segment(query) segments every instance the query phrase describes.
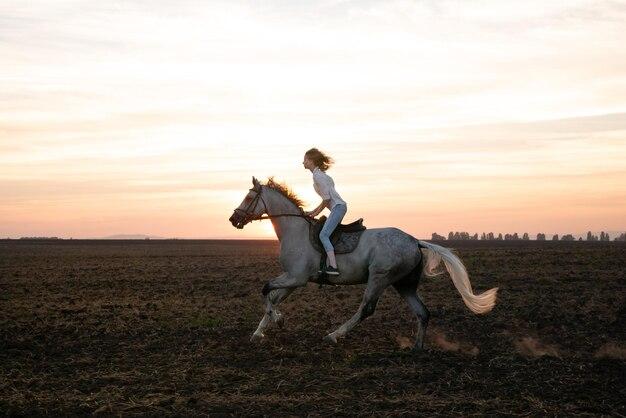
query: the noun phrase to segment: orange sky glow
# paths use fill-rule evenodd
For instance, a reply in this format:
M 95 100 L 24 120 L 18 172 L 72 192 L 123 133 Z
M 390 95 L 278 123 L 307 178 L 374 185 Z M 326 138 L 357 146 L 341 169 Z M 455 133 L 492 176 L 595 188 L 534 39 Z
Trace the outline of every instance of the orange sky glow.
M 303 152 L 316 146 L 337 160 L 329 172 L 349 208 L 343 223 L 362 217 L 369 228 L 395 226 L 421 239 L 451 231 L 560 234 L 626 230 L 626 55 L 624 51 L 626 3 L 610 1 L 479 1 L 372 1 L 360 2 L 324 0 L 318 2 L 170 1 L 87 2 L 4 1 L 0 7 L 0 238 L 27 236 L 90 238 L 124 233 L 183 238 L 275 238 L 269 221 L 255 222 L 238 231 L 227 220 L 250 188 L 252 175 L 263 181 L 272 176 L 288 184 L 313 209 L 321 200 L 313 190 L 311 172 L 301 167 Z

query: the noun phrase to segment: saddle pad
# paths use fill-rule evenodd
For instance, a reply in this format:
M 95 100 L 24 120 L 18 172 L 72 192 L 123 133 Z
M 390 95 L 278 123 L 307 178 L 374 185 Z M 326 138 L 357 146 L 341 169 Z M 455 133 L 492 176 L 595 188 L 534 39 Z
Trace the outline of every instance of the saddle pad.
M 356 248 L 360 239 L 362 232 L 367 228 L 361 224 L 362 229 L 357 227 L 358 231 L 345 232 L 338 226 L 333 232 L 330 237 L 331 244 L 333 245 L 335 254 L 350 253 Z M 310 241 L 314 248 L 321 254 L 325 255 L 326 251 L 323 246 L 319 237 L 322 228 L 326 220 L 325 215 L 320 218 L 309 225 L 309 235 Z M 354 226 L 355 222 L 348 224 Z

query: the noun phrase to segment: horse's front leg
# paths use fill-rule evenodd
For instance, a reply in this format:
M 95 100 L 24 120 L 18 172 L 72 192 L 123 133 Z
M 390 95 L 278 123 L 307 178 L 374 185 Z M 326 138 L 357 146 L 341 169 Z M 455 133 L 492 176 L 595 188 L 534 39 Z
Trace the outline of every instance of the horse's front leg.
M 270 291 L 277 289 L 286 289 L 284 288 L 293 289 L 300 287 L 305 286 L 309 279 L 308 275 L 304 273 L 300 274 L 295 274 L 286 272 L 271 280 L 264 285 L 262 291 L 262 295 L 267 296 Z
M 278 289 L 270 292 L 265 299 L 265 312 L 256 330 L 251 337 L 251 341 L 259 340 L 263 338 L 265 329 L 270 325 L 271 321 L 273 321 L 282 327 L 284 321 L 283 316 L 277 309 L 277 305 L 287 298 L 294 289 L 292 288 L 286 288 L 282 289 Z

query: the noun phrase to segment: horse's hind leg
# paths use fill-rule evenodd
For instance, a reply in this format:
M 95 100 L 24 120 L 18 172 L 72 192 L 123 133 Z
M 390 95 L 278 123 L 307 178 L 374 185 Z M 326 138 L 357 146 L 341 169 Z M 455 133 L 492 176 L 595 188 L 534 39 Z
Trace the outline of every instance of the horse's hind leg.
M 393 284 L 393 285 L 396 290 L 405 300 L 418 319 L 418 327 L 417 336 L 414 348 L 416 350 L 420 350 L 423 348 L 424 338 L 430 315 L 428 310 L 416 293 L 418 282 L 418 280 L 412 277 Z
M 377 303 L 380 296 L 388 285 L 388 283 L 383 275 L 370 277 L 362 301 L 356 313 L 346 322 L 333 332 L 327 335 L 323 340 L 330 342 L 337 343 L 338 338 L 342 338 L 353 328 L 364 319 L 373 314 Z
M 293 292 L 294 288 L 282 288 L 271 291 L 266 298 L 266 311 L 257 328 L 251 337 L 251 341 L 259 340 L 263 338 L 265 329 L 268 327 L 272 320 L 282 327 L 283 321 L 283 315 L 277 310 L 277 306 Z

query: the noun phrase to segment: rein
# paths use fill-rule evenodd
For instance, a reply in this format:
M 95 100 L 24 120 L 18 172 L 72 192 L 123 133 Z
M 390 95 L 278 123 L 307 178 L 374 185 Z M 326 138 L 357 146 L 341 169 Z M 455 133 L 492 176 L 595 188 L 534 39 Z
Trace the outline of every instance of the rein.
M 277 214 L 273 215 L 269 214 L 266 203 L 261 195 L 262 189 L 258 190 L 255 188 L 251 188 L 250 191 L 255 191 L 257 194 L 248 205 L 245 210 L 237 208 L 235 211 L 243 212 L 246 221 L 249 222 L 260 220 L 271 219 L 286 216 L 293 216 L 305 218 L 308 223 L 311 223 L 312 221 L 311 217 L 303 214 Z M 253 211 L 255 210 L 259 199 L 261 200 L 265 209 L 267 216 L 259 215 L 261 216 L 252 216 L 249 210 L 252 205 L 254 205 Z

